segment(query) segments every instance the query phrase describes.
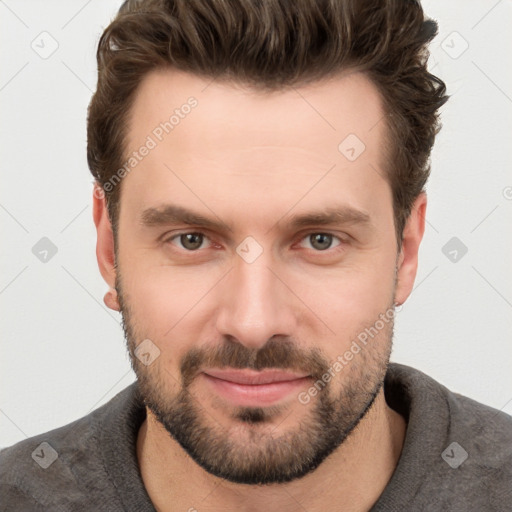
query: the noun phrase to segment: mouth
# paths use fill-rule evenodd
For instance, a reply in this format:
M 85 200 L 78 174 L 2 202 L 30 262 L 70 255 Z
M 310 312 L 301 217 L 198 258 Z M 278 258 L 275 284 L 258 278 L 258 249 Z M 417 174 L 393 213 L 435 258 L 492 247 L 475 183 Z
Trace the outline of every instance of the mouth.
M 271 369 L 259 371 L 252 370 L 224 369 L 210 369 L 205 371 L 201 375 L 214 393 L 223 397 L 234 405 L 259 407 L 272 405 L 286 398 L 293 393 L 297 393 L 310 380 L 311 376 L 307 374 Z

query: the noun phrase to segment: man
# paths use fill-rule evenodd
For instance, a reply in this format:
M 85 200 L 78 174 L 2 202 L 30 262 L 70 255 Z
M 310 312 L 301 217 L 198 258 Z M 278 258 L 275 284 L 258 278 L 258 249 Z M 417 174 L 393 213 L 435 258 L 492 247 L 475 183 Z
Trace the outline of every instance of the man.
M 90 105 L 88 124 L 88 161 L 96 182 L 93 199 L 99 269 L 110 289 L 104 299 L 107 306 L 122 313 L 128 348 L 137 382 L 85 418 L 2 451 L 2 510 L 215 510 L 274 511 L 509 510 L 512 506 L 512 418 L 454 393 L 415 369 L 389 362 L 395 307 L 406 301 L 413 287 L 424 228 L 430 152 L 439 127 L 437 112 L 446 99 L 444 83 L 426 71 L 426 46 L 437 31 L 416 2 L 199 0 L 126 2 L 98 43 L 98 87 Z

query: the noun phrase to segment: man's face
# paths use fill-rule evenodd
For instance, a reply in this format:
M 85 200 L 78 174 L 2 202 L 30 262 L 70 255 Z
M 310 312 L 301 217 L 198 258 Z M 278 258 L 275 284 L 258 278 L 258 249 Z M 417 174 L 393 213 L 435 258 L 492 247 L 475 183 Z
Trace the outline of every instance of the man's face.
M 267 483 L 293 480 L 316 468 L 352 431 L 381 390 L 391 347 L 397 260 L 391 190 L 384 177 L 384 115 L 376 88 L 362 75 L 353 74 L 305 87 L 272 93 L 256 92 L 170 70 L 150 74 L 140 87 L 130 118 L 128 142 L 129 153 L 152 140 L 150 151 L 123 180 L 118 234 L 116 282 L 131 358 L 149 409 L 197 463 L 213 474 L 240 483 Z M 192 96 L 198 104 L 180 110 L 179 120 L 167 134 L 160 126 Z M 134 351 L 144 339 L 144 350 Z

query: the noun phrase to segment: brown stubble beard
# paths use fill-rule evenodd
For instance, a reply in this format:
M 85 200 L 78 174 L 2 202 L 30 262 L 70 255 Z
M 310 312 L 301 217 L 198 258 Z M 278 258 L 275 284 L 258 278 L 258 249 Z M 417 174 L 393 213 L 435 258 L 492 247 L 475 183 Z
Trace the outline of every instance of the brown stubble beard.
M 286 417 L 286 406 L 260 407 L 230 407 L 230 423 L 235 424 L 238 435 L 243 426 L 243 437 L 238 444 L 229 428 L 224 427 L 207 411 L 194 387 L 198 376 L 203 369 L 214 367 L 250 368 L 256 370 L 275 368 L 309 373 L 313 383 L 321 379 L 331 365 L 317 348 L 306 350 L 286 337 L 272 337 L 261 349 L 249 349 L 234 339 L 226 336 L 221 346 L 197 346 L 188 351 L 179 363 L 179 375 L 173 376 L 168 369 L 163 367 L 164 357 L 159 357 L 149 366 L 145 366 L 135 355 L 135 346 L 147 337 L 138 331 L 129 300 L 122 288 L 121 276 L 118 268 L 116 283 L 125 336 L 133 370 L 137 377 L 139 390 L 146 406 L 171 436 L 199 466 L 211 474 L 235 483 L 248 484 L 270 484 L 288 482 L 302 477 L 314 470 L 347 439 L 370 409 L 382 388 L 390 357 L 393 333 L 393 319 L 317 394 L 309 404 L 300 406 L 310 408 L 297 423 L 296 427 L 278 435 L 275 433 L 280 415 Z M 369 325 L 358 328 L 351 341 Z M 169 341 L 151 340 L 162 347 Z M 338 389 L 334 387 L 339 380 Z

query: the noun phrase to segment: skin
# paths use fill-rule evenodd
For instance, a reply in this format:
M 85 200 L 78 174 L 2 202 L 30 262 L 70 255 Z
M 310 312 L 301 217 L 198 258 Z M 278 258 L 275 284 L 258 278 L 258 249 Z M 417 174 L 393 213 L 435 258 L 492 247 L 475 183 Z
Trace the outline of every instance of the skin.
M 329 80 L 273 93 L 262 93 L 233 84 L 205 80 L 184 72 L 167 70 L 150 73 L 139 88 L 132 111 L 127 143 L 130 151 L 137 149 L 168 115 L 193 95 L 199 104 L 123 179 L 116 264 L 112 229 L 104 201 L 99 194 L 93 195 L 99 269 L 111 289 L 104 299 L 109 308 L 121 310 L 116 293 L 116 273 L 122 273 L 124 299 L 131 307 L 130 321 L 139 341 L 149 337 L 159 348 L 160 356 L 147 370 L 166 396 L 175 397 L 179 390 L 179 360 L 194 347 L 218 347 L 227 336 L 250 349 L 259 350 L 274 336 L 288 337 L 304 352 L 316 349 L 330 362 L 347 351 L 355 337 L 395 303 L 403 304 L 411 292 L 417 270 L 419 246 L 423 235 L 426 201 L 424 193 L 417 198 L 405 228 L 401 252 L 397 253 L 391 191 L 384 174 L 385 124 L 380 96 L 373 84 L 360 73 L 343 74 Z M 300 505 L 310 511 L 331 510 L 368 511 L 383 491 L 398 462 L 406 430 L 405 420 L 387 405 L 381 388 L 370 409 L 345 441 L 311 473 L 289 482 L 262 486 L 234 483 L 208 473 L 171 437 L 149 408 L 138 437 L 137 452 L 142 479 L 157 510 L 238 510 L 295 511 Z M 204 421 L 219 425 L 239 447 L 248 446 L 251 431 L 263 436 L 280 436 L 292 431 L 311 413 L 318 396 L 305 406 L 294 395 L 283 402 L 268 425 L 235 424 L 230 403 L 220 399 L 199 377 L 191 385 L 190 392 L 204 410 Z M 391 347 L 392 330 L 389 325 L 322 390 L 334 398 L 351 383 L 362 383 L 369 364 L 376 369 L 385 366 Z M 181 206 L 230 227 L 211 230 L 182 223 L 147 227 L 141 221 L 142 211 L 166 204 Z M 291 227 L 292 217 L 331 207 L 351 207 L 367 214 L 369 221 Z M 363 140 L 366 150 L 352 163 L 337 148 L 350 132 Z M 264 252 L 252 263 L 245 262 L 235 250 L 248 235 L 254 238 Z M 201 231 L 209 237 L 202 249 L 188 252 L 173 235 Z M 307 236 L 312 233 L 334 234 L 333 247 L 323 251 L 315 250 Z

